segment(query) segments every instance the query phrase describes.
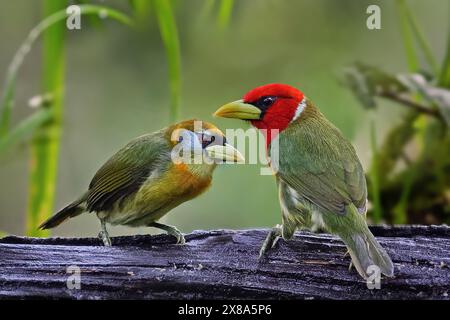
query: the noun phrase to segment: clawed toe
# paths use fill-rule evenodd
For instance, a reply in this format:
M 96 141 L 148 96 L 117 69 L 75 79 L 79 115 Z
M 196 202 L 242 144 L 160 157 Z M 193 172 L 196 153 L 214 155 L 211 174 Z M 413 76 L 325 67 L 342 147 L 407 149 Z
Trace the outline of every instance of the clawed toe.
M 170 235 L 174 236 L 177 240 L 176 244 L 183 245 L 186 243 L 185 239 L 183 235 L 176 227 L 156 222 L 152 222 L 152 223 L 148 225 L 165 231 L 166 231 L 168 235 Z
M 186 242 L 184 236 L 180 233 L 174 237 L 178 238 L 177 239 L 177 240 L 176 244 L 180 245 L 184 245 Z
M 259 253 L 259 259 L 261 259 L 270 249 L 274 248 L 278 241 L 281 234 L 281 230 L 279 226 L 275 226 L 277 227 L 273 228 L 264 241 Z
M 103 242 L 104 246 L 110 246 L 112 245 L 111 240 L 108 234 L 103 231 L 100 231 L 98 235 L 98 238 Z

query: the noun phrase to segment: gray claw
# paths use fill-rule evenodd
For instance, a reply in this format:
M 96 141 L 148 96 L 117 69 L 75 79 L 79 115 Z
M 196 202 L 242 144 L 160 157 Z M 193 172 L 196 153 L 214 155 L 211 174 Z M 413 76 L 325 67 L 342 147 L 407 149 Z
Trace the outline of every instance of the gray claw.
M 279 239 L 281 234 L 281 227 L 278 225 L 271 230 L 264 241 L 259 253 L 259 259 L 261 259 L 267 252 L 269 250 L 275 246 Z
M 103 241 L 104 246 L 112 246 L 111 240 L 108 234 L 103 231 L 100 231 L 98 235 L 98 238 Z
M 186 241 L 185 240 L 184 236 L 180 233 L 176 236 L 177 240 L 177 243 L 175 244 L 184 245 Z

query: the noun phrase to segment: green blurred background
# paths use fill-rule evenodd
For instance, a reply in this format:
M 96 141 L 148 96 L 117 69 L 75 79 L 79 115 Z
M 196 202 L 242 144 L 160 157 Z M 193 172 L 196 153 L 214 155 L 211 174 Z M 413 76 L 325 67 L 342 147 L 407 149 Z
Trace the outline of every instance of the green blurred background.
M 337 80 L 343 66 L 361 60 L 395 73 L 408 70 L 394 1 L 309 0 L 293 1 L 260 0 L 256 1 L 239 0 L 234 2 L 231 19 L 227 26 L 221 26 L 216 17 L 205 9 L 205 0 L 174 1 L 181 51 L 182 81 L 181 104 L 181 118 L 198 118 L 216 123 L 221 129 L 243 127 L 243 122 L 212 118 L 211 113 L 223 103 L 238 98 L 251 88 L 265 83 L 278 82 L 290 84 L 301 89 L 354 144 L 365 169 L 371 164 L 369 120 L 375 119 L 377 138 L 381 141 L 387 129 L 403 116 L 402 109 L 384 100 L 376 111 L 366 112 L 349 90 Z M 155 18 L 149 17 L 149 23 L 138 32 L 110 20 L 97 25 L 82 17 L 82 30 L 67 31 L 66 81 L 61 150 L 58 172 L 55 209 L 61 207 L 81 194 L 100 165 L 119 148 L 133 137 L 157 130 L 169 123 L 170 96 L 168 82 L 166 54 Z M 162 220 L 187 232 L 197 229 L 268 227 L 280 222 L 280 213 L 274 177 L 259 175 L 259 165 L 221 166 L 216 170 L 212 188 L 202 196 L 175 209 Z M 23 143 L 0 158 L 0 231 L 24 235 L 27 203 L 28 166 L 27 144 Z M 41 1 L 19 0 L 14 1 L 0 0 L 0 79 L 4 79 L 13 55 L 30 30 L 42 19 Z M 449 2 L 445 0 L 417 1 L 407 2 L 414 12 L 437 58 L 442 60 L 446 47 L 444 32 L 447 28 Z M 17 82 L 13 121 L 18 121 L 34 111 L 28 107 L 28 99 L 40 93 L 41 67 L 40 42 L 25 60 Z M 96 236 L 100 225 L 94 214 L 84 214 L 65 223 L 53 231 L 54 236 Z M 371 3 L 381 6 L 382 30 L 368 30 L 366 26 L 366 9 Z M 154 232 L 149 228 L 132 229 L 124 227 L 112 227 L 111 235 Z M 91 1 L 130 13 L 127 1 Z

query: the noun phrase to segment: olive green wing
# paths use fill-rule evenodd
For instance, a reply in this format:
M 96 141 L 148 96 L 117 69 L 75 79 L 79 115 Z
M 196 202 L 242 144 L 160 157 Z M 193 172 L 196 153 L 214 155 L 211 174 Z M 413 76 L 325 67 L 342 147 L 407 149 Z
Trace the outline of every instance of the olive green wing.
M 168 144 L 164 138 L 160 133 L 154 133 L 137 138 L 129 143 L 115 154 L 99 169 L 90 183 L 86 201 L 88 211 L 107 211 L 112 208 L 115 204 L 136 193 L 149 176 L 157 172 L 163 172 L 170 161 L 170 150 Z
M 365 213 L 366 208 L 367 188 L 363 169 L 353 147 L 347 139 L 343 137 L 339 130 L 324 118 L 314 119 L 305 119 L 308 123 L 298 124 L 292 129 L 288 129 L 281 133 L 279 139 L 279 166 L 277 177 L 288 184 L 292 188 L 296 190 L 299 196 L 327 211 L 344 214 L 347 205 L 353 203 L 361 213 Z

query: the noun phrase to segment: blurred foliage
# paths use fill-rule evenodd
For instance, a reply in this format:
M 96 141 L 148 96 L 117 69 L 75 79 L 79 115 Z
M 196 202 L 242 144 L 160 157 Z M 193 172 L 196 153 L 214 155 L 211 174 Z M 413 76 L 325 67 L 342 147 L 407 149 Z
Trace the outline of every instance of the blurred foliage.
M 31 234 L 41 211 L 50 216 L 53 204 L 58 154 L 62 157 L 58 171 L 57 206 L 62 205 L 83 190 L 99 165 L 115 150 L 134 136 L 157 129 L 183 115 L 213 121 L 223 128 L 241 127 L 243 123 L 209 118 L 215 107 L 257 85 L 269 82 L 286 82 L 303 89 L 356 146 L 363 163 L 372 163 L 368 172 L 372 209 L 369 215 L 374 221 L 440 223 L 448 220 L 448 106 L 446 94 L 450 84 L 450 41 L 441 67 L 434 56 L 440 56 L 438 37 L 445 28 L 422 31 L 408 4 L 421 11 L 420 22 L 429 28 L 441 27 L 447 22 L 438 20 L 447 2 L 438 0 L 433 7 L 418 1 L 377 1 L 382 8 L 383 29 L 375 31 L 366 30 L 365 23 L 367 2 L 343 0 L 294 1 L 288 5 L 276 0 L 246 1 L 222 0 L 151 0 L 107 1 L 85 0 L 69 1 L 82 5 L 83 29 L 73 32 L 60 43 L 50 35 L 52 26 L 66 19 L 65 9 L 47 16 L 35 27 L 37 10 L 45 1 L 2 2 L 0 25 L 2 45 L 0 64 L 3 68 L 9 65 L 0 103 L 0 177 L 2 191 L 0 195 L 0 229 L 19 233 L 26 224 Z M 187 231 L 196 228 L 236 228 L 274 225 L 279 219 L 279 207 L 274 179 L 259 176 L 259 164 L 217 169 L 212 190 L 199 198 L 175 209 L 166 219 Z M 42 156 L 40 173 L 46 182 L 41 195 L 37 194 L 28 222 L 24 220 L 25 184 L 31 180 L 23 169 L 25 160 L 39 161 Z M 345 64 L 365 56 L 373 59 L 372 64 L 384 66 L 378 69 L 361 63 L 346 69 L 348 83 L 370 112 L 363 112 L 350 94 L 338 86 L 332 74 Z M 58 235 L 70 236 L 97 232 L 97 222 L 88 214 L 65 224 L 55 231 Z M 368 115 L 384 110 L 378 106 L 380 98 L 395 102 L 405 110 L 397 119 L 389 113 L 378 123 L 372 122 L 371 137 L 364 137 Z M 398 54 L 398 37 L 393 29 L 398 21 L 407 58 Z M 50 44 L 42 43 L 42 54 L 28 54 L 42 34 Z M 140 232 L 149 233 L 148 229 L 134 230 L 118 227 L 120 234 Z M 13 105 L 24 106 L 33 89 L 39 93 L 29 101 L 29 106 L 13 109 Z M 29 30 L 28 36 L 10 62 L 12 52 Z M 66 89 L 64 103 L 54 92 Z M 410 73 L 398 74 L 404 63 L 408 65 Z M 44 62 L 55 57 L 55 70 Z M 31 146 L 37 151 L 29 155 L 21 152 Z M 116 20 L 121 25 L 105 23 L 105 18 Z M 17 81 L 20 68 L 27 77 Z M 373 158 L 369 159 L 366 152 L 371 147 Z M 399 13 L 396 17 L 390 9 L 396 7 Z M 386 126 L 392 126 L 382 140 Z M 58 49 L 59 44 L 66 48 L 68 53 Z M 136 28 L 121 28 L 122 23 Z
M 151 11 L 152 1 L 146 0 L 130 0 L 130 3 L 132 7 L 135 16 L 137 20 L 140 24 L 144 24 L 149 17 Z
M 43 10 L 44 20 L 33 29 L 15 56 L 8 71 L 5 89 L 0 107 L 0 154 L 11 147 L 32 135 L 30 150 L 30 172 L 27 223 L 27 235 L 34 236 L 47 236 L 50 232 L 37 230 L 37 226 L 52 214 L 56 187 L 56 179 L 62 123 L 65 67 L 65 34 L 67 30 L 65 23 L 67 17 L 66 8 L 70 3 L 66 0 L 43 0 Z M 181 56 L 178 32 L 171 0 L 130 0 L 130 4 L 138 25 L 145 25 L 151 13 L 155 14 L 167 55 L 171 102 L 170 109 L 170 122 L 180 120 L 181 74 Z M 16 78 L 21 65 L 25 57 L 40 34 L 43 34 L 42 71 L 42 95 L 33 98 L 38 104 L 31 107 L 40 108 L 10 131 L 10 124 Z M 94 14 L 90 21 L 92 25 L 98 25 L 101 20 L 108 17 L 129 25 L 134 24 L 126 15 L 109 7 L 89 5 L 87 1 L 79 0 L 81 14 Z M 224 27 L 228 24 L 233 4 L 233 0 L 222 0 L 218 17 L 219 24 Z
M 172 123 L 180 119 L 180 108 L 181 86 L 181 57 L 179 40 L 177 28 L 173 12 L 170 1 L 166 0 L 153 0 L 153 5 L 158 22 L 162 39 L 164 43 L 166 50 L 168 62 L 169 76 L 171 99 L 171 115 L 170 119 Z
M 46 230 L 38 230 L 37 226 L 52 214 L 56 187 L 57 166 L 59 157 L 59 147 L 60 143 L 63 100 L 65 65 L 65 39 L 66 27 L 64 21 L 59 21 L 44 31 L 42 45 L 42 92 L 52 98 L 43 108 L 51 112 L 51 116 L 35 130 L 31 141 L 29 165 L 30 169 L 27 218 L 27 236 L 48 236 L 50 232 Z M 65 10 L 68 5 L 67 0 L 43 0 L 43 14 L 45 19 L 56 12 Z
M 450 224 L 450 203 L 449 199 L 450 185 L 450 84 L 447 79 L 448 69 L 450 62 L 450 30 L 447 53 L 440 71 L 425 37 L 405 1 L 398 0 L 397 5 L 410 73 L 404 74 L 395 74 L 358 62 L 344 70 L 346 83 L 364 107 L 368 109 L 376 109 L 378 97 L 393 101 L 405 109 L 405 115 L 397 125 L 390 129 L 380 146 L 377 147 L 375 123 L 372 124 L 372 164 L 367 176 L 370 189 L 369 195 L 372 205 L 369 215 L 376 223 L 383 219 L 391 223 L 439 223 L 443 221 Z M 430 72 L 417 73 L 421 67 L 413 38 L 424 56 Z
M 220 3 L 220 7 L 218 13 L 218 23 L 220 27 L 225 28 L 229 23 L 231 17 L 232 11 L 234 4 L 234 0 L 221 0 Z
M 0 108 L 0 153 L 10 147 L 31 135 L 29 192 L 27 216 L 27 235 L 34 236 L 47 236 L 49 232 L 36 229 L 38 225 L 53 213 L 60 140 L 63 107 L 64 81 L 65 68 L 64 41 L 66 29 L 65 20 L 67 18 L 66 9 L 69 3 L 65 0 L 43 0 L 43 7 L 44 20 L 33 29 L 14 57 L 7 74 L 6 87 L 2 104 Z M 39 109 L 10 130 L 10 121 L 13 102 L 16 77 L 25 57 L 36 39 L 43 33 L 42 90 L 43 94 L 34 98 L 35 103 L 31 103 L 31 106 Z M 117 11 L 104 7 L 88 5 L 80 6 L 81 14 L 93 14 L 110 17 L 126 24 L 131 24 L 127 17 Z

